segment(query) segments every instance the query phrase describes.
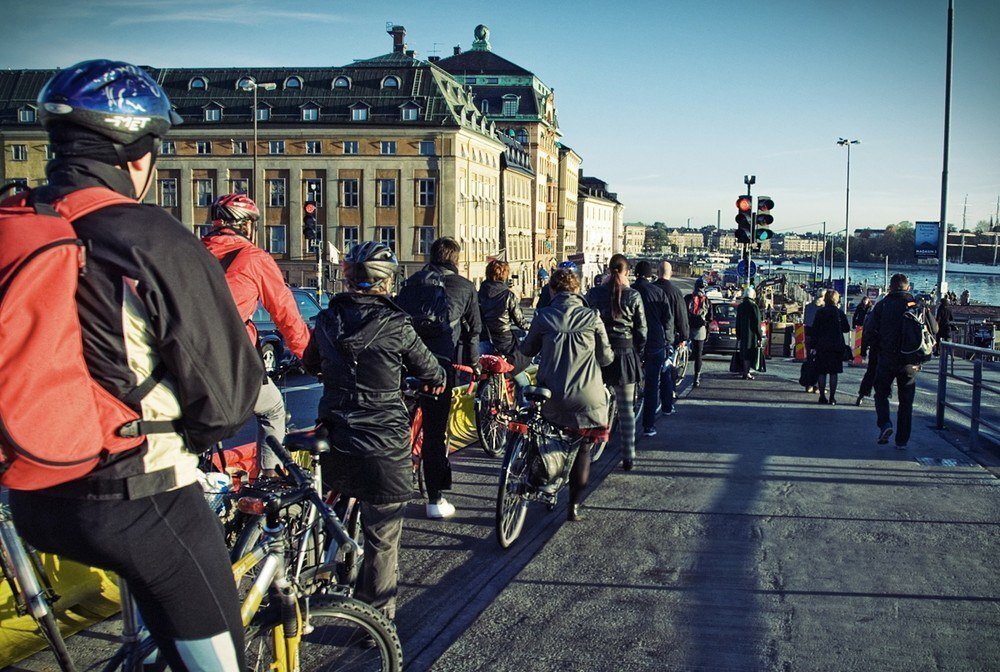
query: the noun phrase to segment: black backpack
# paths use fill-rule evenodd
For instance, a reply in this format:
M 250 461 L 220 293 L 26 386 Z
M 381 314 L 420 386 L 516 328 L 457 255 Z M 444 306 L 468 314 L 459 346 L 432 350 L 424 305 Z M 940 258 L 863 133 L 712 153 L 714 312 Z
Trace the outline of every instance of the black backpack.
M 912 302 L 903 313 L 900 342 L 900 353 L 905 363 L 915 365 L 924 363 L 932 359 L 935 339 L 926 321 L 926 310 L 918 304 Z
M 396 299 L 396 303 L 411 317 L 417 335 L 425 341 L 446 335 L 452 338 L 453 326 L 450 321 L 449 300 L 445 289 L 444 274 L 429 268 L 418 272 L 407 279 Z

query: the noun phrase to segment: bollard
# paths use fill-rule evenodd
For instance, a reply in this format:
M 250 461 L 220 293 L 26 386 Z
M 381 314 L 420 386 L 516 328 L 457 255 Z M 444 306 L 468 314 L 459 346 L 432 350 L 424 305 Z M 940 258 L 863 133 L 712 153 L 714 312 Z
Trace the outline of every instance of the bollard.
M 853 341 L 852 345 L 853 353 L 853 359 L 852 364 L 855 366 L 861 366 L 862 362 L 862 337 L 863 327 L 855 327 L 853 334 Z
M 805 338 L 804 325 L 800 323 L 795 325 L 794 330 L 794 357 L 796 361 L 805 361 L 806 357 Z

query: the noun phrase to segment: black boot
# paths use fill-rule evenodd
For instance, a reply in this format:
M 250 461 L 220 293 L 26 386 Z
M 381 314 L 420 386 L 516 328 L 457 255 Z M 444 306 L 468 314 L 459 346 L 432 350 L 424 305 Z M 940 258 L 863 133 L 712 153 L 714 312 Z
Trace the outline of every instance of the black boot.
M 632 471 L 634 464 L 634 459 L 630 458 L 623 458 L 622 463 L 622 467 L 624 471 Z
M 567 521 L 572 522 L 576 522 L 584 520 L 585 516 L 581 512 L 581 506 L 578 504 L 569 504 L 567 511 Z
M 830 403 L 829 402 L 826 396 L 825 392 L 826 391 L 821 389 L 820 392 L 820 396 L 817 403 L 825 405 Z

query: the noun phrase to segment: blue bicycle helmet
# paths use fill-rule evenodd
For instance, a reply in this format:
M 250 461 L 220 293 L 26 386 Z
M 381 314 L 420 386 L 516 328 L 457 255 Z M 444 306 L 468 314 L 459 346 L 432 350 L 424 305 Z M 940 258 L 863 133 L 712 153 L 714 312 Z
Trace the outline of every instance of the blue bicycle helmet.
M 123 145 L 129 145 L 147 135 L 163 137 L 172 126 L 181 123 L 181 118 L 172 108 L 167 95 L 148 73 L 141 68 L 127 63 L 100 59 L 82 62 L 58 72 L 48 81 L 39 94 L 38 99 L 40 121 L 45 128 L 63 122 L 85 128 Z

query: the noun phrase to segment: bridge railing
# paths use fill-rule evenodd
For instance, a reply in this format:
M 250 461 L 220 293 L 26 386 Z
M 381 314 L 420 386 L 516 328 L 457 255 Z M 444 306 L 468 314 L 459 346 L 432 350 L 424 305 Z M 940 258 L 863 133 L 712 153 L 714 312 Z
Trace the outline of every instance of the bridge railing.
M 989 366 L 988 371 L 995 370 L 990 365 L 1000 360 L 1000 350 L 971 346 L 943 340 L 939 345 L 940 352 L 936 410 L 936 428 L 942 430 L 945 426 L 945 411 L 950 410 L 970 420 L 970 442 L 973 447 L 978 447 L 981 429 L 985 427 L 1000 436 L 1000 426 L 982 418 L 983 392 L 1000 396 L 1000 384 L 992 380 L 984 381 L 984 365 Z M 971 385 L 971 404 L 967 405 L 948 400 L 948 383 L 950 379 Z M 955 366 L 956 356 L 961 363 L 968 360 L 971 365 L 971 378 L 967 374 L 966 367 L 960 366 L 958 373 Z M 994 399 L 986 408 L 992 408 L 997 406 L 1000 400 Z

